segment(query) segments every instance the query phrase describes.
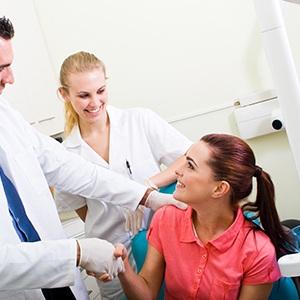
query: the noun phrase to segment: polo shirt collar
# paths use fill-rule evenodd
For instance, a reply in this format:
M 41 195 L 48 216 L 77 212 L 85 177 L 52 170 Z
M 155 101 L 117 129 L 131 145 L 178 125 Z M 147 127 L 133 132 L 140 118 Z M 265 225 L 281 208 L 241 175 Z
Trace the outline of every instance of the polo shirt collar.
M 180 242 L 186 243 L 195 242 L 199 239 L 195 236 L 192 220 L 193 209 L 189 206 L 188 207 L 186 210 L 185 209 L 181 232 L 180 237 Z
M 213 240 L 207 243 L 218 249 L 219 251 L 224 252 L 230 248 L 235 241 L 242 227 L 245 220 L 244 216 L 240 207 L 237 207 L 237 214 L 235 219 L 232 225 L 222 234 Z M 199 239 L 195 236 L 194 229 L 192 222 L 192 217 L 193 209 L 189 206 L 185 212 L 180 237 L 180 242 L 186 243 L 197 242 Z

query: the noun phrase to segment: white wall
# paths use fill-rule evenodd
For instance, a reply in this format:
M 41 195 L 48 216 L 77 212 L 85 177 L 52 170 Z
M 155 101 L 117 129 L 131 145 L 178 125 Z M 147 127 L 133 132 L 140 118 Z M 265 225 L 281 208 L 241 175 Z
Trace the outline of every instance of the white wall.
M 233 103 L 240 96 L 270 88 L 273 84 L 262 46 L 253 4 L 251 0 L 212 1 L 196 0 L 85 0 L 33 0 L 36 8 L 52 64 L 57 76 L 62 62 L 68 55 L 81 50 L 93 52 L 104 61 L 107 67 L 109 79 L 108 84 L 111 104 L 121 107 L 143 106 L 151 108 L 169 121 L 199 112 L 198 116 L 171 123 L 194 141 L 209 132 L 220 132 L 238 134 L 233 115 Z M 287 139 L 286 134 L 282 132 L 249 140 L 249 144 L 253 147 L 259 164 L 272 175 L 276 187 L 277 197 L 277 204 L 281 218 L 300 218 L 300 188 Z M 296 5 L 290 4 L 286 11 L 287 29 L 290 36 L 297 66 L 300 67 L 300 39 L 297 33 L 300 24 L 300 10 Z M 200 113 L 223 106 L 232 106 L 226 109 L 204 114 Z
M 35 10 L 34 4 L 32 0 L 0 0 L 0 14 L 7 15 L 13 23 L 15 31 L 15 35 L 13 40 L 14 60 L 12 65 L 15 81 L 14 85 L 7 85 L 2 95 L 10 102 L 13 107 L 17 109 L 30 124 L 42 133 L 49 135 L 54 135 L 61 132 L 64 125 L 63 104 L 57 100 L 56 89 L 57 89 L 56 80 L 56 76 L 53 71 L 53 69 L 40 27 L 38 19 Z

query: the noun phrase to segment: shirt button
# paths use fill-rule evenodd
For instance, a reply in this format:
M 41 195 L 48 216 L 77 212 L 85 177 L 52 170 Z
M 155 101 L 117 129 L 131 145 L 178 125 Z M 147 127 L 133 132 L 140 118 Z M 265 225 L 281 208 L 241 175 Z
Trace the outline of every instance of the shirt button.
M 19 218 L 16 218 L 15 220 L 18 224 L 19 222 Z
M 224 287 L 224 291 L 228 292 L 229 290 L 229 285 L 224 284 L 223 289 Z
M 202 272 L 202 268 L 199 268 L 197 272 L 199 274 L 203 273 Z
M 197 284 L 195 282 L 193 285 L 194 290 L 195 289 L 197 288 Z
M 204 253 L 202 256 L 202 260 L 203 258 L 205 260 L 207 257 L 206 253 L 205 255 Z

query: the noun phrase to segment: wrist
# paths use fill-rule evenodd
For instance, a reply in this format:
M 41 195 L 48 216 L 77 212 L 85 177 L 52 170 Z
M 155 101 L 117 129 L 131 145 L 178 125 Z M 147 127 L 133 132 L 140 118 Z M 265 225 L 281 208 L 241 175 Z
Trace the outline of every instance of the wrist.
M 154 189 L 147 188 L 146 192 L 145 193 L 140 202 L 141 205 L 145 205 L 145 203 L 148 197 L 153 190 Z
M 78 240 L 76 240 L 77 249 L 77 253 L 76 266 L 79 266 L 81 253 L 81 250 Z

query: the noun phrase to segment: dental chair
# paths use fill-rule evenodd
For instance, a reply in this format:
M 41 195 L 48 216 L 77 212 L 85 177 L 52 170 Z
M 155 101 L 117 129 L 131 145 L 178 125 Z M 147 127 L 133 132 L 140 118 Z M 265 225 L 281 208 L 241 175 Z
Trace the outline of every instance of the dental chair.
M 294 244 L 291 248 L 287 247 L 288 251 L 293 254 L 288 254 L 281 257 L 278 262 L 283 278 L 280 280 L 284 280 L 288 281 L 289 290 L 286 290 L 286 294 L 282 294 L 282 298 L 273 298 L 277 300 L 284 298 L 287 299 L 300 299 L 300 252 L 299 254 L 300 248 L 300 220 L 292 219 L 282 221 L 282 224 L 284 227 L 295 240 Z M 293 297 L 288 294 L 290 292 L 294 293 Z M 294 291 L 295 289 L 297 293 L 297 296 Z M 275 285 L 272 289 L 274 290 Z
M 137 266 L 138 272 L 140 272 L 147 254 L 148 242 L 146 238 L 147 230 L 142 230 L 144 231 L 141 231 L 133 238 L 132 243 L 132 252 Z M 174 191 L 176 186 L 176 182 L 173 183 L 164 187 L 160 188 L 160 192 L 162 193 L 169 194 L 173 194 Z M 158 300 L 163 300 L 164 298 L 164 289 L 165 285 L 163 281 L 163 283 L 158 297 Z
M 300 281 L 295 280 L 291 278 L 290 277 L 284 277 L 276 281 L 274 284 L 269 297 L 268 300 L 300 300 Z M 300 221 L 296 220 L 287 220 L 282 222 L 282 224 L 286 229 L 287 231 L 293 228 L 297 225 L 300 225 L 300 222 Z M 250 212 L 243 212 L 246 217 L 250 218 L 254 215 Z M 260 226 L 260 223 L 258 219 L 251 220 L 257 225 Z

